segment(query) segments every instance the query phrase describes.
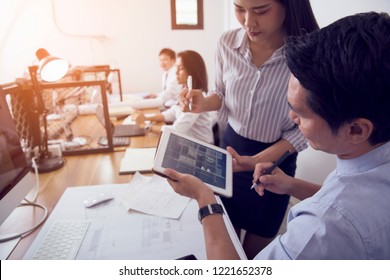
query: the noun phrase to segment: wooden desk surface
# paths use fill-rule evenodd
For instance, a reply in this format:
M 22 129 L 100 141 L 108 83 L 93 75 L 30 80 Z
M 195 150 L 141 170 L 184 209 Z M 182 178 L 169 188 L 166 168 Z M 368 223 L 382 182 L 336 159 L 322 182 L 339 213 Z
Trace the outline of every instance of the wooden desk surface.
M 66 164 L 60 169 L 49 173 L 39 174 L 39 180 L 40 184 L 37 202 L 47 207 L 49 211 L 49 215 L 67 187 L 104 184 L 122 183 L 126 183 L 130 181 L 132 175 L 118 175 L 121 160 L 124 154 L 124 149 L 107 153 L 81 155 L 79 156 L 65 156 Z M 12 232 L 19 232 L 33 226 L 42 216 L 43 212 L 40 208 L 21 207 L 16 209 L 6 221 L 0 226 L 0 234 L 4 234 Z M 8 259 L 22 259 L 31 244 L 37 235 L 41 227 L 27 236 L 22 238 Z M 149 133 L 141 137 L 132 137 L 130 147 L 136 148 L 157 146 L 159 135 L 153 133 Z

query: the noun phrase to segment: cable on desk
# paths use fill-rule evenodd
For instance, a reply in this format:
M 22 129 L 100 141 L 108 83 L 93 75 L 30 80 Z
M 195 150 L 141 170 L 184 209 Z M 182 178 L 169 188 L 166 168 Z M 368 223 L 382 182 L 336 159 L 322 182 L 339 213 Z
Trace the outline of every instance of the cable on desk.
M 36 163 L 36 158 L 38 157 L 33 157 L 32 160 L 32 167 L 34 168 L 34 172 L 36 181 L 35 189 L 35 193 L 33 197 L 32 202 L 34 202 L 35 203 L 38 196 L 39 188 L 40 184 L 39 182 L 39 178 L 38 167 Z M 30 202 L 29 200 L 28 202 Z
M 7 235 L 0 236 L 0 242 L 4 242 L 9 241 L 16 238 L 22 238 L 30 234 L 31 233 L 36 229 L 45 221 L 48 216 L 48 209 L 43 205 L 31 202 L 26 202 L 28 203 L 22 203 L 17 207 L 30 206 L 38 207 L 44 210 L 44 212 L 43 216 L 39 222 L 35 225 L 29 229 L 19 233 L 15 233 Z
M 40 208 L 44 210 L 44 212 L 43 216 L 39 221 L 37 224 L 26 230 L 22 232 L 18 233 L 14 233 L 6 235 L 0 236 L 0 243 L 3 242 L 9 241 L 16 238 L 22 238 L 30 234 L 31 233 L 41 225 L 47 219 L 48 215 L 48 210 L 44 205 L 36 203 L 37 197 L 38 197 L 39 187 L 39 178 L 37 165 L 34 157 L 32 160 L 32 166 L 34 169 L 36 180 L 35 193 L 32 200 L 31 201 L 25 198 L 25 203 L 23 202 L 18 205 L 18 207 L 31 206 Z

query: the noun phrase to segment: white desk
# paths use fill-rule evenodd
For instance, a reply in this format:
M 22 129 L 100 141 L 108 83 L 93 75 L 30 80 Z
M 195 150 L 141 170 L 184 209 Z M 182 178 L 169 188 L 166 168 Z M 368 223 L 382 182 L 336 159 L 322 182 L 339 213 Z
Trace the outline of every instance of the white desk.
M 157 217 L 134 212 L 127 212 L 122 204 L 122 198 L 127 189 L 127 184 L 88 186 L 67 188 L 43 227 L 25 255 L 24 259 L 30 259 L 55 220 L 64 219 L 87 219 L 91 221 L 88 231 L 82 243 L 76 259 L 111 259 L 115 260 L 126 259 L 176 259 L 186 255 L 193 254 L 199 259 L 206 259 L 205 243 L 202 227 L 197 218 L 198 207 L 196 201 L 192 200 L 178 220 Z M 84 208 L 83 200 L 99 192 L 109 192 L 115 195 L 114 199 L 91 208 Z M 242 259 L 247 259 L 228 217 L 224 215 L 225 222 L 228 227 L 230 235 L 238 253 Z

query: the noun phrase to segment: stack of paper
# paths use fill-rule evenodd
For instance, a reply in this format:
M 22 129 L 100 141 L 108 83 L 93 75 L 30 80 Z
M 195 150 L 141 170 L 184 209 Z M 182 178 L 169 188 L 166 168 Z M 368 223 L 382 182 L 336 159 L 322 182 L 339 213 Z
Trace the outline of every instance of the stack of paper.
M 156 152 L 156 148 L 155 147 L 151 148 L 127 148 L 124 156 L 121 161 L 119 173 L 120 175 L 133 173 L 137 171 L 142 172 L 151 172 L 153 164 L 154 157 Z
M 133 177 L 129 185 L 129 188 L 124 197 L 123 203 L 127 211 L 133 210 L 156 216 L 176 219 L 180 217 L 190 200 L 190 198 L 182 196 L 174 192 L 170 185 L 168 183 L 166 179 L 157 175 L 151 176 L 144 176 L 137 172 Z

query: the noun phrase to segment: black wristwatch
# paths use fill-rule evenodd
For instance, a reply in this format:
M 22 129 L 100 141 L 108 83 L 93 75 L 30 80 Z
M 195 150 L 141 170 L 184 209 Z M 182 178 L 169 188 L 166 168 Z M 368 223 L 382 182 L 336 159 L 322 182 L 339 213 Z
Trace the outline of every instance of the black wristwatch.
M 222 205 L 215 203 L 214 204 L 210 204 L 203 207 L 199 209 L 198 214 L 198 218 L 200 223 L 202 223 L 202 219 L 210 215 L 217 214 L 223 215 L 224 213 L 224 211 Z

